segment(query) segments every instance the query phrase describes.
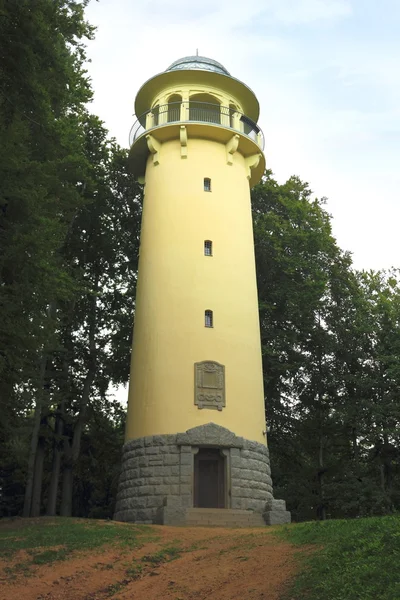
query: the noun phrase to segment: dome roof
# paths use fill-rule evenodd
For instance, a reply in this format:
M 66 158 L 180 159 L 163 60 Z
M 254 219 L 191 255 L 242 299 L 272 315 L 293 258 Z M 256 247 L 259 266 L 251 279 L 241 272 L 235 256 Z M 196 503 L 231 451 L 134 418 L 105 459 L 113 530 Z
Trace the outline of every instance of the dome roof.
M 181 58 L 172 63 L 166 70 L 166 72 L 170 71 L 183 70 L 202 70 L 211 71 L 225 75 L 230 75 L 223 65 L 216 61 L 212 59 L 206 57 L 200 56 L 194 55 L 196 56 L 189 56 Z

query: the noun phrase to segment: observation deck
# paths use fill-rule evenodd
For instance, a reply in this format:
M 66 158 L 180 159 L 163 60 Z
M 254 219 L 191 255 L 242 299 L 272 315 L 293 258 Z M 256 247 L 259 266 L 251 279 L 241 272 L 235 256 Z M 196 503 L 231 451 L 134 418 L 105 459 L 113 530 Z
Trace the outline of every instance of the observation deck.
M 250 118 L 236 109 L 218 104 L 188 100 L 158 105 L 142 113 L 135 122 L 130 131 L 129 140 L 130 148 L 130 166 L 136 177 L 140 178 L 144 176 L 148 154 L 147 139 L 150 134 L 160 143 L 173 139 L 179 139 L 182 127 L 186 130 L 188 139 L 192 136 L 197 138 L 210 139 L 226 144 L 237 133 L 239 138 L 238 147 L 244 156 L 249 156 L 260 153 L 261 157 L 260 164 L 252 171 L 251 182 L 260 179 L 265 167 L 265 160 L 262 153 L 264 149 L 264 137 L 261 128 Z

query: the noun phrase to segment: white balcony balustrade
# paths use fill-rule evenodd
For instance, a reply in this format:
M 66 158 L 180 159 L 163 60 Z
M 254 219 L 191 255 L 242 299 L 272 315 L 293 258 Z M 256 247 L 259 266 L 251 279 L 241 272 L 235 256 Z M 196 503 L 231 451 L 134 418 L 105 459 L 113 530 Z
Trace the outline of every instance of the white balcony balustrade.
M 254 141 L 263 151 L 264 147 L 264 137 L 262 131 L 257 124 L 248 117 L 234 109 L 221 105 L 195 101 L 180 101 L 154 107 L 140 116 L 131 128 L 129 139 L 130 146 L 143 134 L 162 126 L 179 122 L 191 123 L 189 122 L 206 123 L 231 129 L 245 135 Z

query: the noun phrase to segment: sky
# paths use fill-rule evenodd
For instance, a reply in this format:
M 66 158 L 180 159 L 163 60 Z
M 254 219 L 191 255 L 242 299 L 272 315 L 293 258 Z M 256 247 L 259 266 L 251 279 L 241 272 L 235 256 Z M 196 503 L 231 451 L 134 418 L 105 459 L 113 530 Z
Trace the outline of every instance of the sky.
M 309 183 L 316 197 L 327 197 L 326 209 L 332 216 L 333 233 L 342 249 L 351 251 L 355 268 L 370 270 L 400 266 L 399 234 L 400 218 L 400 0 L 231 0 L 99 0 L 92 0 L 86 11 L 87 20 L 97 27 L 96 39 L 88 43 L 89 71 L 95 96 L 90 110 L 100 117 L 121 146 L 127 147 L 129 130 L 135 120 L 134 101 L 137 91 L 147 79 L 163 71 L 178 58 L 197 53 L 220 61 L 233 76 L 247 84 L 257 95 L 261 109 L 259 122 L 266 140 L 266 161 L 280 184 L 293 174 Z

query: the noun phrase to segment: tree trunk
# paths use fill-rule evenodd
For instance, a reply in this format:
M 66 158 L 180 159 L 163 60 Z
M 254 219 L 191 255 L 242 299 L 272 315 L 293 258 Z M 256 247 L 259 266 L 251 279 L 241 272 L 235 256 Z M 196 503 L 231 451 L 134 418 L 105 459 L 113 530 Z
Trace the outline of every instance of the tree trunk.
M 352 429 L 351 438 L 353 450 L 354 463 L 355 467 L 356 476 L 359 477 L 360 470 L 359 467 L 359 449 L 357 435 L 357 431 L 356 426 L 353 426 Z
M 65 463 L 63 471 L 62 499 L 60 515 L 64 516 L 72 516 L 73 471 L 73 469 L 79 457 L 81 440 L 83 430 L 85 422 L 87 405 L 89 400 L 91 387 L 95 376 L 96 368 L 96 363 L 93 361 L 86 376 L 81 401 L 81 408 L 79 413 L 78 420 L 73 433 L 72 443 L 67 439 L 64 449 Z
M 42 483 L 43 471 L 43 467 L 45 452 L 45 441 L 43 437 L 39 437 L 35 460 L 33 486 L 31 508 L 30 514 L 32 517 L 36 517 L 40 516 L 41 502 Z
M 324 437 L 323 433 L 324 429 L 323 400 L 323 391 L 322 382 L 323 378 L 322 357 L 322 351 L 319 345 L 317 349 L 318 355 L 318 370 L 319 374 L 318 381 L 318 388 L 317 395 L 319 419 L 319 441 L 318 464 L 319 467 L 318 472 L 318 477 L 319 497 L 320 501 L 318 509 L 318 518 L 321 520 L 326 520 L 326 509 L 324 495 L 324 476 L 325 472 L 324 463 Z M 318 313 L 318 326 L 321 327 L 321 317 Z
M 320 433 L 319 446 L 319 468 L 318 475 L 319 495 L 320 499 L 319 512 L 319 516 L 318 514 L 320 520 L 326 520 L 326 508 L 324 498 L 324 472 L 325 472 L 324 468 L 323 445 L 323 437 Z
M 72 470 L 72 448 L 70 438 L 69 436 L 64 439 L 63 452 L 62 486 L 62 494 L 60 510 L 60 516 L 72 516 L 72 487 L 73 483 Z
M 385 493 L 387 506 L 387 512 L 393 512 L 392 489 L 393 472 L 391 456 L 391 451 L 388 434 L 384 432 L 383 439 L 382 458 L 383 462 L 384 470 Z
M 28 460 L 27 475 L 27 480 L 25 490 L 25 494 L 23 512 L 23 517 L 29 517 L 31 513 L 33 487 L 36 457 L 37 452 L 42 411 L 43 391 L 43 387 L 45 371 L 46 370 L 47 358 L 43 356 L 40 363 L 39 381 L 38 383 L 35 409 L 34 414 L 34 424 L 31 439 L 30 452 Z
M 357 482 L 357 499 L 356 497 L 357 505 L 357 515 L 359 516 L 362 511 L 362 506 L 360 488 L 361 479 L 360 464 L 360 453 L 358 440 L 357 435 L 357 429 L 356 425 L 352 425 L 352 430 L 351 437 L 353 450 L 354 468 L 354 472 Z
M 381 462 L 379 466 L 381 490 L 384 496 L 386 494 L 385 485 L 385 477 L 384 466 L 382 462 Z
M 95 378 L 97 366 L 97 354 L 95 341 L 96 323 L 96 294 L 92 295 L 92 310 L 89 316 L 89 351 L 88 370 L 85 379 L 80 404 L 80 409 L 77 422 L 75 426 L 72 438 L 72 445 L 68 439 L 65 445 L 65 464 L 63 472 L 62 500 L 61 507 L 61 516 L 72 516 L 73 472 L 74 467 L 79 457 L 80 451 L 81 439 L 86 419 L 86 414 L 90 396 L 91 388 Z M 97 280 L 94 288 L 97 290 Z
M 49 487 L 47 504 L 46 515 L 49 516 L 55 516 L 56 514 L 57 498 L 59 481 L 61 458 L 60 440 L 63 433 L 63 421 L 60 415 L 57 413 L 55 428 L 55 438 L 53 444 L 53 453 L 51 477 Z
M 62 478 L 62 498 L 60 510 L 60 515 L 68 517 L 72 516 L 72 503 L 73 481 L 73 476 L 72 465 L 69 460 L 64 466 Z

